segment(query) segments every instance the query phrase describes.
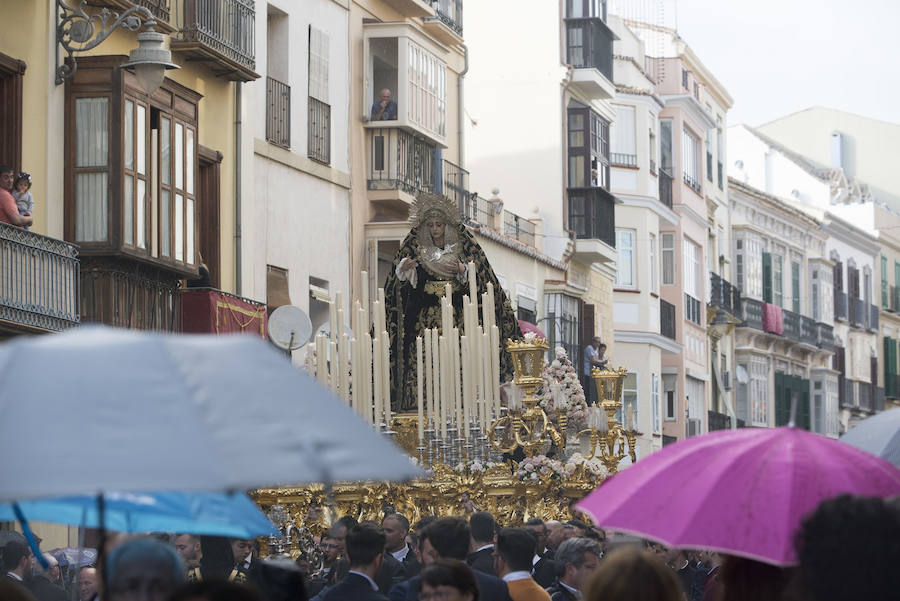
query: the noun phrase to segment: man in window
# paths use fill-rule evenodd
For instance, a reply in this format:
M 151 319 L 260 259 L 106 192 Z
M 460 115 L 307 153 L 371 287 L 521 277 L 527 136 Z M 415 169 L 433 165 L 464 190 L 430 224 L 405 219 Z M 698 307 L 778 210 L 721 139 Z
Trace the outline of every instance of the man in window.
M 585 349 L 584 356 L 584 379 L 583 386 L 585 390 L 587 402 L 590 406 L 598 403 L 596 387 L 593 382 L 591 375 L 591 371 L 595 367 L 602 369 L 606 368 L 609 360 L 605 357 L 606 345 L 601 343 L 601 338 L 596 335 Z
M 371 110 L 371 121 L 392 120 L 398 119 L 398 108 L 396 102 L 392 100 L 392 94 L 390 89 L 385 88 L 381 90 L 380 96 L 381 100 L 374 103 Z
M 0 222 L 22 227 L 32 225 L 33 219 L 30 213 L 23 215 L 19 215 L 19 211 L 12 193 L 14 178 L 14 170 L 6 166 L 0 166 Z

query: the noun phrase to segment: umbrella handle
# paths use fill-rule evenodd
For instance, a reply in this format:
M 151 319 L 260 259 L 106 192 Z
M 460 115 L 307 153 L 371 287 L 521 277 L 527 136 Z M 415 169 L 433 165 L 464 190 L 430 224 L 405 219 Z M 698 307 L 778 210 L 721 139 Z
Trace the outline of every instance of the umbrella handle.
M 40 564 L 45 570 L 49 569 L 49 562 L 44 558 L 43 554 L 40 550 L 34 535 L 18 503 L 13 503 L 12 506 L 13 511 L 23 530 L 24 535 L 35 558 L 37 558 Z

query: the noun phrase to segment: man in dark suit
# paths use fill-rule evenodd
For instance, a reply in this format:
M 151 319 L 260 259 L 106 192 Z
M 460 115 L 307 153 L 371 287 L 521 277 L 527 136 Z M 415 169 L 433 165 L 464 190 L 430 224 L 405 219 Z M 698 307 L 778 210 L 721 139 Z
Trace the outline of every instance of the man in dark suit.
M 470 553 L 465 560 L 471 568 L 493 576 L 497 575 L 494 568 L 493 558 L 496 529 L 496 523 L 492 515 L 487 512 L 476 512 L 471 515 L 469 520 L 470 538 Z
M 434 521 L 419 534 L 420 554 L 424 568 L 439 559 L 451 559 L 465 561 L 470 542 L 470 530 L 464 519 L 455 517 L 446 517 Z M 488 601 L 511 601 L 506 583 L 494 576 L 473 569 L 480 593 L 479 598 Z M 418 596 L 420 576 L 416 576 L 393 587 L 389 594 L 390 601 L 416 601 Z
M 548 547 L 549 530 L 541 518 L 535 517 L 529 519 L 526 523 L 525 528 L 534 534 L 537 542 L 537 551 L 533 559 L 533 563 L 532 576 L 536 582 L 545 588 L 549 587 L 556 581 L 557 575 L 557 569 L 556 564 L 553 559 L 553 553 Z
M 412 547 L 407 543 L 406 539 L 409 532 L 409 520 L 400 513 L 393 513 L 383 517 L 382 526 L 387 540 L 386 547 L 387 554 L 402 563 L 406 578 L 411 578 L 420 572 L 421 566 Z
M 3 559 L 4 577 L 13 584 L 19 587 L 24 591 L 31 592 L 31 588 L 29 580 L 33 570 L 34 564 L 34 557 L 28 545 L 23 542 L 14 540 L 7 543 L 3 548 L 2 559 Z
M 684 550 L 674 548 L 669 550 L 667 558 L 668 565 L 673 569 L 681 582 L 688 601 L 699 601 L 702 594 L 702 585 L 701 576 L 695 566 L 691 564 Z
M 42 566 L 36 566 L 35 573 L 30 584 L 30 588 L 35 597 L 39 601 L 66 601 L 67 595 L 63 588 L 52 581 L 51 573 L 58 574 L 58 562 L 53 556 L 48 553 L 43 553 L 43 557 L 48 566 L 45 570 Z
M 593 573 L 597 569 L 602 552 L 602 548 L 599 542 L 585 537 L 576 537 L 565 540 L 559 547 L 556 554 L 556 560 L 559 571 L 559 578 L 547 591 L 551 596 L 551 601 L 574 601 L 581 598 L 585 586 Z
M 386 597 L 379 593 L 375 578 L 380 568 L 384 557 L 385 537 L 383 530 L 377 525 L 365 523 L 352 527 L 346 536 L 346 545 L 350 568 L 346 576 L 325 594 L 322 601 L 386 601 Z

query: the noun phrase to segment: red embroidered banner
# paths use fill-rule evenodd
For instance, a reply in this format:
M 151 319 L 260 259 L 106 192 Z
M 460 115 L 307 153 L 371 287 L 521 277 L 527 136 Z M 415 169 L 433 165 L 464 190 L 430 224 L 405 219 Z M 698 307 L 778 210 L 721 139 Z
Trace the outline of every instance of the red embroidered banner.
M 187 289 L 182 291 L 182 330 L 186 333 L 213 333 L 217 334 L 247 332 L 257 335 L 265 339 L 267 335 L 267 311 L 265 305 L 212 289 Z

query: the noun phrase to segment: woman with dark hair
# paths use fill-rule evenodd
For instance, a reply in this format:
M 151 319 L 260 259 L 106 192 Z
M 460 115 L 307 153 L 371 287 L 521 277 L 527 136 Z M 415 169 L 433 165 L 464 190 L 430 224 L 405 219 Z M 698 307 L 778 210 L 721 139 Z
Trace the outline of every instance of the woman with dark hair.
M 472 571 L 466 563 L 458 560 L 440 559 L 422 569 L 419 585 L 419 601 L 478 601 L 479 597 L 478 584 Z
M 632 548 L 626 548 L 613 552 L 601 562 L 600 566 L 589 580 L 583 597 L 584 601 L 683 601 L 684 595 L 680 582 L 674 572 L 655 555 Z

